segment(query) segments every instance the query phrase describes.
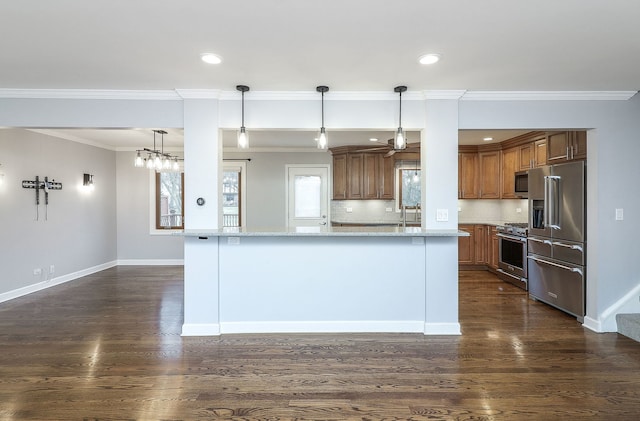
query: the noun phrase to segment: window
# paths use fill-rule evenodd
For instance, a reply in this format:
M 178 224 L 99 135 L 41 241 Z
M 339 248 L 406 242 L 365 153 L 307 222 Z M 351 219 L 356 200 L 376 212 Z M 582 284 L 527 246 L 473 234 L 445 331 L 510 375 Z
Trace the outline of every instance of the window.
M 237 227 L 241 226 L 241 168 L 224 168 L 223 175 L 223 227 Z
M 398 194 L 400 207 L 404 207 L 404 209 L 418 209 L 421 204 L 421 170 L 417 168 L 407 169 L 409 168 L 399 168 L 399 174 L 398 181 L 399 179 Z
M 156 229 L 184 229 L 184 174 L 177 172 L 156 172 L 156 198 L 155 202 L 156 216 Z

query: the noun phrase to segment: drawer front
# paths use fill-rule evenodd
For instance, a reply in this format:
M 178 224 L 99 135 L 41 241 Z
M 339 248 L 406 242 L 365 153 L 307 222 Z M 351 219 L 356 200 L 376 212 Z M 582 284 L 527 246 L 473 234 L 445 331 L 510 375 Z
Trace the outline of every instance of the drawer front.
M 535 256 L 529 256 L 528 261 L 528 285 L 530 295 L 537 299 L 560 309 L 577 317 L 584 317 L 585 313 L 585 288 L 584 267 L 580 266 L 572 266 Z

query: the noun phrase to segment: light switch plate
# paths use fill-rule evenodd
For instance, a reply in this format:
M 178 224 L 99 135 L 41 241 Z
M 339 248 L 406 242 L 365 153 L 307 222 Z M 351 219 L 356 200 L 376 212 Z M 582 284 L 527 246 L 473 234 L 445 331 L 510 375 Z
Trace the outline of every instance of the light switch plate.
M 436 217 L 436 221 L 438 221 L 443 222 L 448 221 L 448 209 L 437 209 Z
M 347 213 L 351 213 L 353 212 L 353 208 L 349 207 L 346 207 L 346 211 Z
M 228 244 L 231 245 L 239 245 L 240 243 L 240 238 L 238 237 L 228 237 Z
M 623 209 L 622 208 L 619 208 L 615 209 L 615 220 L 616 220 L 620 221 L 624 219 Z

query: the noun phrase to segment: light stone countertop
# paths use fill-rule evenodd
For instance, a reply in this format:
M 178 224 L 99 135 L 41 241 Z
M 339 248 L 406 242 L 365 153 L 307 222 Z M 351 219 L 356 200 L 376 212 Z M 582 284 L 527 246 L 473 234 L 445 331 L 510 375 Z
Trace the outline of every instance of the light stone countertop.
M 319 227 L 275 228 L 226 228 L 209 230 L 203 229 L 185 230 L 181 232 L 175 232 L 174 235 L 190 237 L 272 237 L 295 236 L 305 237 L 312 236 L 337 237 L 453 237 L 468 236 L 469 234 L 463 231 L 456 229 L 425 229 L 418 227 L 405 227 L 407 228 L 387 226 L 363 227 Z

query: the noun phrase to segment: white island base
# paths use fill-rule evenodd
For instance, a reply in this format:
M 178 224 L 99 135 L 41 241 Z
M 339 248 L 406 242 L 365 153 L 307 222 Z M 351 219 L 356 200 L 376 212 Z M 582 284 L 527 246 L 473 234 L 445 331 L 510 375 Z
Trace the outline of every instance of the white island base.
M 418 332 L 426 334 L 461 334 L 458 319 L 457 238 L 460 234 L 457 230 L 435 231 L 416 228 L 372 228 L 360 230 L 334 228 L 312 232 L 282 231 L 225 231 L 185 232 L 185 296 L 183 336 L 196 336 L 238 333 L 312 332 Z

